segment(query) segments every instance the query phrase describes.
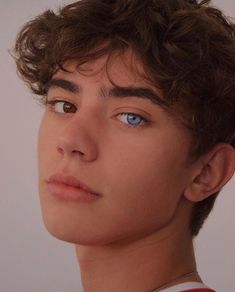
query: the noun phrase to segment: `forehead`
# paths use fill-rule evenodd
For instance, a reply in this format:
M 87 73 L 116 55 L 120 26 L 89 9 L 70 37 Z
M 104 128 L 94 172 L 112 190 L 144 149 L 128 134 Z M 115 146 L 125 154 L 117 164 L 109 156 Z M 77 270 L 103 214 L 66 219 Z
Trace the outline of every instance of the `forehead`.
M 143 68 L 142 62 L 137 57 L 131 49 L 128 49 L 122 52 L 113 52 L 112 54 L 103 56 L 97 59 L 89 61 L 81 65 L 75 61 L 67 61 L 63 66 L 66 71 L 60 70 L 59 69 L 53 77 L 58 77 L 62 75 L 69 75 L 65 73 L 67 72 L 77 74 L 81 73 L 81 76 L 87 77 L 91 77 L 95 81 L 101 81 L 101 79 L 106 79 L 112 82 L 118 86 L 133 86 L 137 84 L 141 86 L 147 85 L 152 87 L 152 89 L 155 88 L 151 83 L 147 77 L 147 75 Z

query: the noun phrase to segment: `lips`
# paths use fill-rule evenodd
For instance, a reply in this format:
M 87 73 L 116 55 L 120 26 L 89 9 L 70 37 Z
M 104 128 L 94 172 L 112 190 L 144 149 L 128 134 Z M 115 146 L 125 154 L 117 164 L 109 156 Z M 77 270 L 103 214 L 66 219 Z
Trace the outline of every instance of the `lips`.
M 66 200 L 73 201 L 80 201 L 78 200 L 86 201 L 90 201 L 96 199 L 100 195 L 85 184 L 77 179 L 76 177 L 72 176 L 66 176 L 62 174 L 53 174 L 47 181 L 47 186 L 49 193 L 55 197 Z

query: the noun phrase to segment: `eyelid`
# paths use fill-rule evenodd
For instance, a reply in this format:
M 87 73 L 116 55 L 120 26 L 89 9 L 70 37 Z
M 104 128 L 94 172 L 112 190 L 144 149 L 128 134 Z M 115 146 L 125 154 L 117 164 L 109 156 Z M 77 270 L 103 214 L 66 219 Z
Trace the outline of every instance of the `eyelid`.
M 132 114 L 139 116 L 146 120 L 150 122 L 152 119 L 152 114 L 142 108 L 137 107 L 130 105 L 132 106 L 127 106 L 117 107 L 115 110 L 116 115 L 123 113 Z
M 75 103 L 71 100 L 70 100 L 62 95 L 62 97 L 59 93 L 58 95 L 56 94 L 51 95 L 51 97 L 50 97 L 49 93 L 46 97 L 46 102 L 52 102 L 56 101 L 54 102 L 59 101 L 64 102 L 68 102 Z
M 129 115 L 127 114 L 132 115 L 142 118 L 144 121 L 148 121 L 147 120 L 143 115 L 130 111 L 126 111 L 122 112 L 116 115 Z
M 50 104 L 48 105 L 53 105 L 59 102 L 69 103 L 77 107 L 77 104 L 75 102 L 65 98 L 61 97 L 57 97 L 49 98 L 47 97 L 45 101 L 45 105 Z
M 52 100 L 47 99 L 45 102 L 46 107 L 47 105 L 54 106 L 58 103 L 63 102 L 67 102 L 67 101 L 60 99 L 50 99 Z
M 53 105 L 59 102 L 68 102 L 68 101 L 61 99 L 50 99 L 52 100 L 47 99 L 46 102 L 46 104 L 50 104 Z
M 50 106 L 50 110 L 55 113 L 60 114 L 71 114 L 74 112 L 68 113 L 70 112 L 60 112 L 55 109 L 56 105 L 60 103 L 69 104 L 75 107 L 77 112 L 77 105 L 73 102 L 63 99 L 59 98 L 49 99 L 47 98 L 45 102 L 45 106 L 49 105 Z
M 151 124 L 151 120 L 150 120 L 142 115 L 134 112 L 132 111 L 123 111 L 116 114 L 115 117 L 118 121 L 119 122 L 124 126 L 129 128 L 136 129 L 145 127 Z M 128 123 L 128 122 L 129 121 L 125 122 L 121 119 L 124 117 L 124 119 L 129 117 L 128 116 L 128 115 L 132 115 L 140 118 L 141 120 L 141 122 L 140 123 L 135 125 L 135 124 Z

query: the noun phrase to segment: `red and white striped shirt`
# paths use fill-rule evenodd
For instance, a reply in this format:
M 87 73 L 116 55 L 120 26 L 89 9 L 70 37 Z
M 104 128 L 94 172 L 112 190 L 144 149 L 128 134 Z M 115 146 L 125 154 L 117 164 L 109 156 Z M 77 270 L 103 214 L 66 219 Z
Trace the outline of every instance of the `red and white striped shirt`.
M 188 283 L 184 283 L 176 285 L 172 287 L 167 288 L 159 291 L 160 292 L 215 292 L 215 291 L 210 289 L 205 285 L 203 283 L 195 282 L 186 282 Z

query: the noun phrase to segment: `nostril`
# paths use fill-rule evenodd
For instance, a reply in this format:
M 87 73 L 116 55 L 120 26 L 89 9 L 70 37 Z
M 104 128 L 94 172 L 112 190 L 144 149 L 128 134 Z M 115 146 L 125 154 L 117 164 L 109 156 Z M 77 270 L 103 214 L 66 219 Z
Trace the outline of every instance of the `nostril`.
M 86 155 L 85 154 L 84 152 L 78 150 L 74 150 L 73 149 L 72 154 L 78 154 L 82 156 Z
M 64 155 L 64 151 L 61 147 L 57 147 L 57 151 L 61 154 Z
M 85 153 L 81 151 L 74 149 L 76 150 L 71 150 L 70 153 L 73 154 L 77 154 L 81 156 L 84 156 L 85 154 Z M 66 152 L 67 151 L 62 148 L 64 147 L 59 147 L 58 145 L 57 150 L 59 153 L 60 154 L 64 156 Z

